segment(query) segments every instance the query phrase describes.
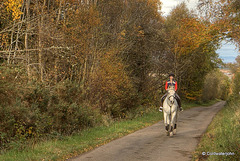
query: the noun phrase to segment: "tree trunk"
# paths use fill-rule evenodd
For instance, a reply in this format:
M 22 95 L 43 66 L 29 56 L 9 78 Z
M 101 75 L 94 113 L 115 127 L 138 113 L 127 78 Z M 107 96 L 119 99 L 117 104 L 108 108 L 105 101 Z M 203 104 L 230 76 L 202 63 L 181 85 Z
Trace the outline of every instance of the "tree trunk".
M 55 75 L 54 73 L 55 85 L 58 81 L 58 69 L 59 57 L 57 54 L 55 57 L 54 65 Z M 58 13 L 57 20 L 57 24 L 58 26 L 61 16 L 62 8 L 61 10 L 62 6 L 63 2 L 64 4 L 64 0 L 60 0 L 59 5 Z
M 44 73 L 43 59 L 42 61 L 43 53 L 43 49 L 42 51 L 43 45 L 42 43 L 43 39 L 42 41 L 43 37 L 43 33 L 42 28 L 43 30 L 44 16 L 44 8 L 46 4 L 46 0 L 44 0 L 43 5 L 38 8 L 40 9 L 41 7 L 41 11 L 38 13 L 41 13 L 41 16 L 39 20 L 38 20 L 39 36 L 39 45 L 38 43 L 39 49 L 39 59 L 40 75 L 40 79 L 42 83 L 44 80 L 43 75 L 44 75 L 43 71 Z
M 23 14 L 22 16 L 20 25 L 19 23 L 17 29 L 16 42 L 15 41 L 16 45 L 15 43 L 15 49 L 13 57 L 13 65 L 15 63 L 16 51 L 18 50 L 18 46 L 19 38 L 20 30 L 22 27 L 24 19 L 25 18 Z M 24 4 L 21 9 L 22 12 L 24 12 Z
M 29 80 L 31 75 L 30 70 L 30 54 L 28 50 L 27 52 L 28 46 L 28 31 L 30 27 L 29 18 L 31 17 L 29 16 L 30 14 L 29 12 L 30 0 L 26 0 L 25 4 L 26 2 L 26 26 L 25 39 L 25 43 L 26 55 L 27 59 L 26 57 L 27 63 L 27 70 L 28 78 Z
M 87 73 L 87 68 L 88 56 L 86 56 L 84 62 L 84 68 L 83 66 L 84 70 L 83 68 L 82 79 L 83 85 L 85 86 L 86 79 Z
M 178 71 L 177 70 L 178 66 L 177 57 L 177 50 L 175 50 L 174 55 L 174 73 L 177 77 L 178 75 Z M 176 48 L 178 48 L 178 43 L 177 46 Z
M 13 44 L 13 37 L 15 28 L 15 20 L 13 25 L 14 27 L 12 28 L 11 35 L 11 42 L 9 48 L 9 52 L 7 60 L 8 64 L 10 64 L 11 52 Z

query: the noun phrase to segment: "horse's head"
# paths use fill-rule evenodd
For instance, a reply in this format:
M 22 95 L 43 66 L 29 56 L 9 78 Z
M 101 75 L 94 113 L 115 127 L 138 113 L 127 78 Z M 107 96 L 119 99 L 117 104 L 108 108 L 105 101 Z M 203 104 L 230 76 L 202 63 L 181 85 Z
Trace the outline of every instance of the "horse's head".
M 168 94 L 172 95 L 175 94 L 175 87 L 173 86 L 171 86 L 167 89 L 168 93 Z
M 174 104 L 175 98 L 175 90 L 174 86 L 170 86 L 168 89 L 168 98 L 171 104 Z

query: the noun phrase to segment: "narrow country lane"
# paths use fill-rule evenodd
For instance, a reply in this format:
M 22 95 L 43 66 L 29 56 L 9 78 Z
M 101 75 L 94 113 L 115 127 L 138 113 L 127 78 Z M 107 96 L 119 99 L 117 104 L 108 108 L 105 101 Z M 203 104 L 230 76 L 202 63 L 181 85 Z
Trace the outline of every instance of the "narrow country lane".
M 197 107 L 184 111 L 180 114 L 179 123 L 177 134 L 172 137 L 166 136 L 163 121 L 160 122 L 150 127 L 143 129 L 119 139 L 113 141 L 96 149 L 75 158 L 70 159 L 73 161 L 171 161 L 175 160 L 182 161 L 186 161 L 191 160 L 192 153 L 195 149 L 198 143 L 201 136 L 205 131 L 218 111 L 224 106 L 225 102 L 223 101 L 208 107 Z

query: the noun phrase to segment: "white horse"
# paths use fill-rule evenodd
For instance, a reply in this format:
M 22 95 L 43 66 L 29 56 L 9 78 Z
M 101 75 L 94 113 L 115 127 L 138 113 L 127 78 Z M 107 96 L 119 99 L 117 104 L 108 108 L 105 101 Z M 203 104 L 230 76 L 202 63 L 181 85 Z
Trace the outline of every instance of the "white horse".
M 163 104 L 164 122 L 167 135 L 168 136 L 174 136 L 172 135 L 176 134 L 177 123 L 178 111 L 178 105 L 177 101 L 175 97 L 175 88 L 172 86 L 170 86 L 167 91 L 168 91 L 168 94 L 166 98 L 163 103 Z

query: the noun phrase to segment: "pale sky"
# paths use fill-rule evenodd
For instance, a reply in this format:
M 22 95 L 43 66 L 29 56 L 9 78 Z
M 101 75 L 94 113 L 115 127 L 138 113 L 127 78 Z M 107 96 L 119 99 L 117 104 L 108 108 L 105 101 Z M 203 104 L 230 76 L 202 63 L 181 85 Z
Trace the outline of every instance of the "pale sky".
M 164 16 L 166 16 L 171 10 L 173 8 L 179 4 L 183 2 L 186 2 L 187 6 L 191 9 L 196 9 L 198 1 L 199 0 L 159 0 L 163 3 L 162 7 L 162 11 Z
M 240 53 L 236 47 L 236 46 L 230 43 L 226 43 L 224 40 L 222 43 L 222 47 L 216 51 L 219 55 L 220 58 L 224 60 L 222 61 L 226 63 L 233 62 L 234 62 L 236 57 L 239 55 L 240 55 Z M 197 11 L 197 8 L 198 0 L 159 0 L 163 3 L 162 7 L 162 11 L 164 16 L 167 16 L 171 10 L 172 9 L 179 4 L 185 1 L 189 9 L 194 9 L 192 10 Z
M 222 47 L 216 51 L 219 55 L 220 58 L 224 60 L 222 61 L 226 63 L 235 62 L 235 58 L 239 55 L 240 55 L 240 53 L 234 44 L 233 44 L 229 42 L 228 43 L 225 41 L 222 42 Z

